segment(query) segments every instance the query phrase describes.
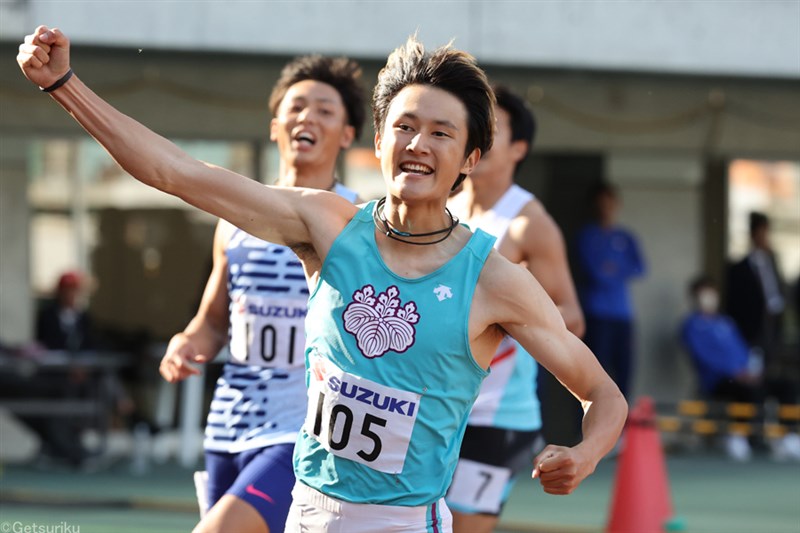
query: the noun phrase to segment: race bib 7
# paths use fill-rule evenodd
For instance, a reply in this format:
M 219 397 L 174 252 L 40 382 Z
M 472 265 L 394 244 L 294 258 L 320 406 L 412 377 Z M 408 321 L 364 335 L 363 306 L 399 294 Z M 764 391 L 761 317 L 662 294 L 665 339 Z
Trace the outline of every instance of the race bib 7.
M 314 355 L 309 359 L 310 375 L 308 394 L 308 407 L 304 430 L 333 455 L 351 460 L 381 472 L 398 474 L 402 472 L 415 422 L 419 411 L 421 395 L 386 386 L 345 372 L 328 361 Z
M 447 494 L 447 502 L 455 509 L 468 510 L 472 512 L 496 513 L 500 511 L 506 487 L 511 478 L 511 469 L 503 467 L 488 465 L 465 459 L 459 459 L 454 474 L 452 482 Z

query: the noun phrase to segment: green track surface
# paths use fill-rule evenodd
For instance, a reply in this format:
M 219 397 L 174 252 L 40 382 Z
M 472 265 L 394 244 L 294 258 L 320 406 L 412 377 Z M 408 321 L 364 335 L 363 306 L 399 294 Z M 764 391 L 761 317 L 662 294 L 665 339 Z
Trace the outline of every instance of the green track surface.
M 0 533 L 34 531 L 33 525 L 55 533 L 93 533 L 126 532 L 169 533 L 190 531 L 198 519 L 191 472 L 171 464 L 153 466 L 143 475 L 133 475 L 127 464 L 121 463 L 99 471 L 90 473 L 31 466 L 5 466 L 0 474 Z M 687 533 L 800 533 L 800 466 L 796 463 L 775 463 L 762 456 L 747 464 L 738 464 L 714 455 L 696 454 L 668 458 L 668 473 L 674 511 Z M 595 473 L 571 496 L 552 496 L 544 494 L 535 482 L 526 478 L 517 482 L 497 533 L 525 532 L 585 533 L 602 531 L 607 520 L 617 461 L 607 460 L 601 463 Z

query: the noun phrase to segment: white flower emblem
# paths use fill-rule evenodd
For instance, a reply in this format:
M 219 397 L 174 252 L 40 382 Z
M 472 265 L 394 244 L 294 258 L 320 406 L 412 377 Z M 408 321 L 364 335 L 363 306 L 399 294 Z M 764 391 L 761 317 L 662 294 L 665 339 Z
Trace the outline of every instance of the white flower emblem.
M 390 350 L 400 353 L 404 352 L 415 342 L 415 329 L 413 325 L 417 323 L 420 317 L 416 312 L 416 305 L 412 300 L 400 308 L 399 289 L 395 286 L 391 286 L 384 292 L 374 298 L 375 290 L 371 285 L 366 285 L 353 294 L 353 300 L 346 308 L 343 317 L 344 329 L 356 337 L 358 348 L 366 358 L 380 357 Z

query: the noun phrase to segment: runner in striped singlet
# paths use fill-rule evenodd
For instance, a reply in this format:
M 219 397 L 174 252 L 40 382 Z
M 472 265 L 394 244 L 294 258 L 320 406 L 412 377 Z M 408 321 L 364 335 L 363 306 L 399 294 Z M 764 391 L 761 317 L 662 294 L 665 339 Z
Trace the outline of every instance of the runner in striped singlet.
M 261 240 L 221 220 L 214 238 L 214 267 L 197 314 L 184 332 L 174 335 L 161 364 L 161 374 L 171 383 L 198 372 L 192 364 L 205 362 L 228 341 L 230 356 L 217 383 L 208 416 L 204 444 L 207 471 L 196 474 L 199 497 L 204 493 L 203 479 L 207 477 L 206 502 L 200 502 L 203 518 L 196 531 L 283 532 L 294 483 L 292 455 L 297 435 L 305 417 L 305 408 L 304 324 L 309 293 L 302 264 L 289 247 Z M 353 203 L 358 195 L 334 180 L 336 158 L 362 130 L 365 103 L 359 79 L 360 70 L 355 61 L 306 55 L 287 64 L 272 93 L 269 104 L 273 117 L 270 134 L 280 153 L 280 185 L 330 190 Z

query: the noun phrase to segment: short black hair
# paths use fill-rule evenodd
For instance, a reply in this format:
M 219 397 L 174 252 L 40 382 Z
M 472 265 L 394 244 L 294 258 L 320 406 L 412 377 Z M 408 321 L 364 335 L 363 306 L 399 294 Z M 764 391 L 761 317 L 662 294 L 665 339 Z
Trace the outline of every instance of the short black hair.
M 532 149 L 537 129 L 537 125 L 535 117 L 532 111 L 524 100 L 515 94 L 506 86 L 499 84 L 494 84 L 493 89 L 495 94 L 497 105 L 508 113 L 510 118 L 511 134 L 511 138 L 512 142 L 521 140 L 527 142 L 528 148 L 524 156 L 517 164 L 515 168 L 515 173 Z
M 749 227 L 750 235 L 752 236 L 759 230 L 763 228 L 768 228 L 770 224 L 769 218 L 766 214 L 759 212 L 751 212 L 749 215 Z
M 269 107 L 274 117 L 277 115 L 278 107 L 291 86 L 305 80 L 310 80 L 325 83 L 331 86 L 339 93 L 345 107 L 348 123 L 355 129 L 355 137 L 359 139 L 365 119 L 365 94 L 360 81 L 362 71 L 357 61 L 344 57 L 328 57 L 315 54 L 295 58 L 284 67 L 278 80 L 272 90 L 269 101 Z
M 382 133 L 391 102 L 405 87 L 413 85 L 426 85 L 447 91 L 460 100 L 467 110 L 468 137 L 465 150 L 465 156 L 469 155 L 476 147 L 483 155 L 492 147 L 495 120 L 493 107 L 495 103 L 495 98 L 484 71 L 479 67 L 474 57 L 465 52 L 453 49 L 450 44 L 428 52 L 415 36 L 410 36 L 406 43 L 393 51 L 378 76 L 378 80 L 373 92 L 373 119 L 376 132 Z M 458 187 L 466 176 L 460 173 L 452 188 L 454 190 Z
M 591 190 L 591 199 L 595 201 L 602 196 L 618 197 L 618 192 L 616 186 L 609 182 L 603 179 L 598 181 Z
M 716 289 L 716 284 L 710 276 L 704 274 L 696 277 L 690 282 L 689 287 L 689 292 L 692 297 L 695 297 L 702 289 L 707 288 L 712 288 Z
M 526 101 L 511 91 L 507 86 L 500 84 L 494 84 L 493 88 L 497 102 L 497 106 L 503 109 L 510 115 L 511 121 L 511 137 L 513 141 L 520 140 L 527 141 L 532 147 L 537 130 L 537 125 L 535 117 L 532 111 Z
M 598 218 L 601 216 L 600 203 L 601 198 L 605 197 L 614 199 L 618 199 L 619 197 L 617 188 L 611 183 L 604 178 L 596 182 L 589 188 L 586 200 L 587 212 L 591 213 L 593 217 Z

